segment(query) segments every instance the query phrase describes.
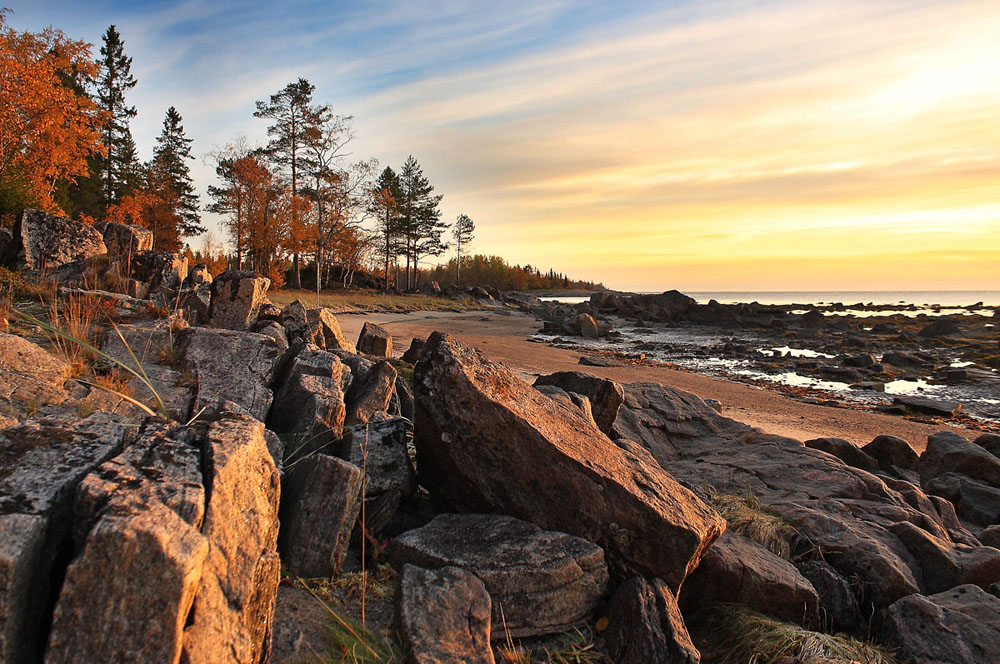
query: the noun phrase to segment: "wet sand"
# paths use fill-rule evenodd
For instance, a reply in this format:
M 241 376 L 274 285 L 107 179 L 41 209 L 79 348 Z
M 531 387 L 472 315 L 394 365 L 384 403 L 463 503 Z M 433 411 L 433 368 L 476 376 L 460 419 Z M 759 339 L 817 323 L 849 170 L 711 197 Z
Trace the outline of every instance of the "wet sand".
M 463 343 L 477 347 L 487 356 L 521 373 L 529 380 L 540 374 L 577 370 L 625 383 L 640 382 L 655 382 L 693 393 L 705 399 L 715 399 L 722 403 L 724 415 L 772 433 L 803 440 L 820 437 L 839 437 L 860 446 L 868 443 L 877 435 L 886 434 L 904 438 L 918 453 L 925 448 L 927 436 L 942 430 L 952 430 L 972 440 L 981 433 L 958 427 L 926 424 L 872 412 L 807 404 L 765 389 L 717 378 L 656 366 L 593 367 L 579 365 L 580 351 L 556 348 L 527 340 L 542 326 L 534 317 L 517 313 L 506 315 L 486 311 L 460 312 L 416 312 L 408 314 L 367 314 L 339 313 L 337 317 L 346 335 L 356 340 L 364 321 L 369 320 L 384 326 L 392 335 L 396 356 L 403 354 L 413 337 L 425 338 L 433 331 L 446 331 Z

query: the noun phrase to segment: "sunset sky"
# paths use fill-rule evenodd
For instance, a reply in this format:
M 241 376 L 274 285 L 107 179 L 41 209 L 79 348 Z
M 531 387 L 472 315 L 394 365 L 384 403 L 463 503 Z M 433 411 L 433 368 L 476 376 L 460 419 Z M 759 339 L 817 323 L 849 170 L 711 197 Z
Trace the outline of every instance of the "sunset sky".
M 264 142 L 267 122 L 252 117 L 254 103 L 301 76 L 317 85 L 316 98 L 355 118 L 354 156 L 397 167 L 413 153 L 440 194 L 445 219 L 468 213 L 479 227 L 473 249 L 630 290 L 1000 289 L 1000 1 L 713 2 L 364 2 L 270 2 L 254 8 L 231 2 L 9 2 L 12 28 L 36 30 L 50 24 L 97 45 L 108 23 L 119 26 L 139 84 L 128 98 L 140 111 L 132 126 L 141 154 L 148 159 L 166 107 L 177 106 L 198 156 L 244 132 L 252 142 Z M 200 193 L 214 182 L 213 170 L 200 160 L 192 168 Z

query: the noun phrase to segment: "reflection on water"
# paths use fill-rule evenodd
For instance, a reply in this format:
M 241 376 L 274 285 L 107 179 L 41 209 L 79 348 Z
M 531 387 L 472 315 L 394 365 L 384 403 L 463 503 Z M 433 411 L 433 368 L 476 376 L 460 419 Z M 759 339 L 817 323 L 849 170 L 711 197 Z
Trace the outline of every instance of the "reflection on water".
M 944 386 L 931 384 L 922 379 L 915 380 L 898 380 L 885 383 L 885 393 L 893 395 L 908 395 L 926 391 L 934 391 L 939 390 Z
M 836 356 L 807 349 L 793 348 L 786 346 L 782 347 L 775 347 L 771 349 L 758 349 L 758 352 L 768 356 L 788 357 L 797 358 L 824 358 L 831 359 Z

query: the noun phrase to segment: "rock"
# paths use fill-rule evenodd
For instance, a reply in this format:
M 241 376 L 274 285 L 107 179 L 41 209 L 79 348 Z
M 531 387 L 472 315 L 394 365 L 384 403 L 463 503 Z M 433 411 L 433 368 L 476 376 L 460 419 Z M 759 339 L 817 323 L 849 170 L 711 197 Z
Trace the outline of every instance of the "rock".
M 579 359 L 579 364 L 586 366 L 603 367 L 610 367 L 619 366 L 619 363 L 609 359 L 601 357 L 581 356 Z
M 894 467 L 906 470 L 915 471 L 919 463 L 919 457 L 906 440 L 893 436 L 880 435 L 861 448 L 861 451 L 877 461 L 880 468 L 890 473 Z
M 185 313 L 185 318 L 190 324 L 195 325 L 207 324 L 209 322 L 211 303 L 211 293 L 210 286 L 204 285 L 198 288 L 183 291 L 179 294 L 178 301 L 179 308 Z
M 980 534 L 979 539 L 984 546 L 987 546 L 1000 549 L 1000 525 L 991 525 L 983 530 Z
M 429 337 L 425 354 L 414 370 L 415 421 L 417 460 L 421 481 L 438 501 L 466 511 L 498 512 L 532 521 L 542 527 L 572 533 L 599 544 L 619 569 L 633 569 L 662 578 L 675 589 L 724 529 L 724 522 L 703 502 L 665 473 L 639 445 L 613 444 L 576 412 L 553 402 L 500 366 L 438 332 Z
M 641 577 L 632 577 L 621 585 L 614 593 L 606 610 L 608 625 L 605 635 L 608 651 L 614 661 L 620 664 L 697 664 L 702 660 L 688 633 L 682 616 L 672 592 L 662 581 L 655 579 L 650 581 Z
M 43 272 L 54 269 L 63 264 L 107 253 L 107 248 L 100 233 L 92 226 L 65 218 L 47 214 L 39 210 L 25 209 L 15 224 L 13 231 L 13 240 L 19 256 L 28 270 Z
M 798 623 L 808 628 L 819 626 L 819 598 L 811 583 L 801 575 L 794 565 L 772 553 L 754 541 L 728 530 L 712 547 L 699 566 L 685 582 L 680 599 L 684 605 L 698 606 L 711 602 L 735 602 L 784 621 Z
M 270 280 L 258 274 L 250 272 L 241 272 L 229 270 L 217 276 L 211 284 L 211 307 L 209 315 L 210 325 L 218 328 L 238 330 L 248 330 L 256 320 L 258 313 L 270 284 Z
M 353 353 L 357 352 L 353 343 L 344 335 L 336 318 L 328 308 L 313 308 L 306 311 L 306 321 L 319 327 L 327 350 L 333 350 L 338 349 Z
M 586 338 L 597 338 L 600 336 L 599 327 L 596 320 L 590 314 L 582 313 L 577 316 L 576 323 L 580 330 L 580 334 Z
M 908 368 L 919 368 L 929 364 L 928 361 L 913 354 L 899 351 L 891 351 L 883 354 L 882 363 L 894 366 Z
M 893 400 L 894 403 L 902 406 L 912 412 L 942 417 L 951 417 L 959 414 L 962 410 L 962 404 L 958 402 L 931 399 L 926 397 L 912 396 L 896 396 Z
M 936 338 L 944 336 L 948 336 L 962 333 L 962 329 L 955 321 L 945 318 L 941 318 L 922 328 L 918 333 L 919 336 L 926 338 Z
M 265 661 L 269 658 L 275 600 L 280 574 L 280 563 L 276 548 L 278 531 L 279 475 L 268 449 L 263 424 L 245 416 L 225 415 L 208 425 L 202 443 L 203 473 L 210 495 L 201 532 L 209 541 L 209 554 L 204 566 L 190 617 L 184 631 L 182 659 L 193 664 L 225 661 L 249 664 Z
M 588 397 L 575 393 L 571 393 L 561 388 L 554 385 L 537 385 L 536 389 L 550 398 L 560 402 L 569 407 L 579 409 L 591 426 L 597 429 L 597 424 L 594 420 L 591 403 Z
M 289 342 L 284 327 L 273 321 L 264 321 L 258 320 L 253 329 L 254 332 L 266 336 L 273 338 L 279 347 L 289 347 Z
M 396 625 L 404 650 L 415 664 L 443 664 L 448 663 L 493 664 L 495 660 L 490 644 L 491 634 L 490 616 L 492 609 L 490 598 L 482 582 L 475 575 L 456 567 L 429 570 L 406 564 L 402 571 L 399 590 L 396 597 Z
M 838 458 L 848 465 L 871 472 L 879 468 L 878 462 L 872 457 L 848 441 L 836 438 L 820 438 L 806 441 L 804 445 L 809 448 L 821 450 Z
M 946 499 L 952 503 L 958 515 L 974 523 L 985 525 L 1000 523 L 1000 490 L 955 473 L 944 473 L 921 483 L 923 489 L 929 493 Z
M 918 469 L 922 483 L 948 472 L 965 476 L 992 487 L 1000 489 L 1000 459 L 994 456 L 981 446 L 971 443 L 961 436 L 951 432 L 939 432 L 929 437 L 926 449 L 920 456 Z
M 246 409 L 254 418 L 264 421 L 272 402 L 273 396 L 270 388 L 287 349 L 280 346 L 274 338 L 254 333 L 204 328 L 191 328 L 183 339 L 182 356 L 184 365 L 194 374 L 198 381 L 198 401 L 203 404 L 212 402 L 220 398 L 232 401 Z
M 201 263 L 192 267 L 189 272 L 187 277 L 187 281 L 191 286 L 196 287 L 203 285 L 210 284 L 213 282 L 213 278 L 206 264 Z
M 21 405 L 55 404 L 62 403 L 68 396 L 63 386 L 70 374 L 69 365 L 33 343 L 21 337 L 0 332 L 0 399 L 7 402 L 7 408 L 12 409 L 15 402 Z
M 796 564 L 800 572 L 812 585 L 818 594 L 822 618 L 828 622 L 828 626 L 839 632 L 857 634 L 862 622 L 862 617 L 858 602 L 847 580 L 830 565 L 822 560 L 807 560 Z
M 574 624 L 591 616 L 607 587 L 608 571 L 601 548 L 583 539 L 558 532 L 544 531 L 530 523 L 509 517 L 479 514 L 442 514 L 425 526 L 405 533 L 389 542 L 389 558 L 397 568 L 409 564 L 434 569 L 452 566 L 471 572 L 481 579 L 490 595 L 494 609 L 493 622 L 506 625 L 506 629 L 513 638 L 564 632 Z
M 337 357 L 324 351 L 304 349 L 292 361 L 286 377 L 277 391 L 268 419 L 269 428 L 279 433 L 289 434 L 289 451 L 296 459 L 320 450 L 331 455 L 337 450 L 332 445 L 341 437 L 346 411 L 342 389 L 343 366 Z
M 408 497 L 416 491 L 416 478 L 408 453 L 407 444 L 411 430 L 410 424 L 404 419 L 397 418 L 390 420 L 371 422 L 366 427 L 348 430 L 341 443 L 339 457 L 364 470 L 366 479 L 364 489 L 365 513 L 365 527 L 370 534 L 378 535 L 386 528 L 396 511 L 402 498 Z
M 594 420 L 599 428 L 606 433 L 610 432 L 612 426 L 618 414 L 619 409 L 624 400 L 624 391 L 621 385 L 613 381 L 574 371 L 556 373 L 536 378 L 534 385 L 555 385 L 567 391 L 583 395 L 589 398 Z
M 401 358 L 402 361 L 411 364 L 415 364 L 422 356 L 425 345 L 425 342 L 421 339 L 417 338 L 413 338 L 410 343 L 410 345 Z
M 140 252 L 153 250 L 154 235 L 151 230 L 136 225 L 107 222 L 99 226 L 103 235 L 103 241 L 107 248 L 107 252 L 121 262 L 130 264 L 132 256 Z
M 200 450 L 183 439 L 178 426 L 150 419 L 135 443 L 91 474 L 78 487 L 75 504 L 77 539 L 81 553 L 69 566 L 55 609 L 45 662 L 74 662 L 83 651 L 94 661 L 176 661 L 180 658 L 182 633 L 192 605 L 209 548 L 209 541 L 199 532 L 205 512 L 205 490 L 201 483 Z
M 378 325 L 369 322 L 365 322 L 360 333 L 356 352 L 371 356 L 387 358 L 392 358 L 392 338 L 388 331 Z
M 903 661 L 942 664 L 980 664 L 1000 661 L 1000 599 L 972 585 L 963 585 L 935 595 L 927 596 L 916 594 L 901 599 L 889 607 L 882 640 L 888 645 L 895 648 Z
M 941 592 L 957 585 L 969 583 L 985 588 L 991 584 L 1000 580 L 1000 551 L 991 547 L 956 544 L 934 536 L 910 522 L 900 522 L 889 527 L 890 531 L 897 536 L 917 562 L 922 573 L 922 586 L 928 593 Z
M 370 421 L 376 413 L 387 411 L 392 397 L 395 392 L 395 385 L 397 373 L 394 367 L 386 361 L 380 361 L 360 378 L 354 381 L 347 396 L 347 414 L 345 420 L 345 426 L 356 426 Z
M 40 661 L 45 640 L 47 606 L 65 562 L 72 554 L 72 503 L 77 484 L 92 470 L 119 452 L 127 440 L 125 428 L 119 417 L 98 413 L 84 419 L 51 417 L 28 421 L 0 431 L 0 661 L 7 663 Z
M 286 473 L 282 481 L 281 526 L 279 545 L 282 561 L 292 574 L 309 578 L 338 576 L 361 505 L 362 471 L 355 466 L 335 457 L 317 453 L 302 459 Z
M 985 449 L 995 457 L 1000 458 L 1000 435 L 989 433 L 981 435 L 974 440 L 973 443 Z
M 136 254 L 132 259 L 132 278 L 146 285 L 146 290 L 151 291 L 160 288 L 164 288 L 175 291 L 179 288 L 188 275 L 188 262 L 186 256 L 181 253 L 147 251 Z

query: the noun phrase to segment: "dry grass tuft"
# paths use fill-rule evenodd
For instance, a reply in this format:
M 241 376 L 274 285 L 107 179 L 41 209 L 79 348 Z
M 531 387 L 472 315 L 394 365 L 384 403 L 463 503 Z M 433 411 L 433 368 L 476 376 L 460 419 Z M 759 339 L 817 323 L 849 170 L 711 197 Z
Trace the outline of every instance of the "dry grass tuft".
M 859 641 L 844 635 L 835 636 L 807 630 L 796 625 L 779 621 L 740 605 L 718 604 L 702 609 L 690 624 L 697 645 L 706 660 L 721 664 L 760 664 L 783 661 L 819 664 L 896 664 L 895 658 L 877 646 Z
M 721 494 L 711 486 L 706 489 L 711 506 L 726 520 L 729 527 L 763 546 L 776 555 L 786 560 L 790 557 L 793 543 L 797 536 L 797 531 L 781 518 L 763 511 L 757 498 L 751 491 L 746 495 Z

